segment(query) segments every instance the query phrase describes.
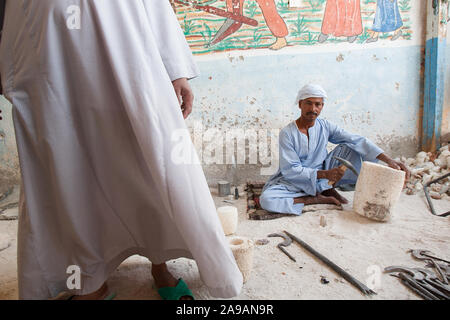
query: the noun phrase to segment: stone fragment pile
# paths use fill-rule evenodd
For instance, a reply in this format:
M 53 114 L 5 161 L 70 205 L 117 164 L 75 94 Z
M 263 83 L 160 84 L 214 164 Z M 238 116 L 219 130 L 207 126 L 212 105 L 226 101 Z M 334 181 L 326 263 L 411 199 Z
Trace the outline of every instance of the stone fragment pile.
M 409 181 L 406 186 L 406 192 L 408 195 L 412 195 L 422 191 L 424 186 L 428 183 L 450 172 L 450 145 L 445 145 L 435 152 L 419 152 L 414 158 L 407 158 L 403 157 L 395 159 L 405 164 L 411 172 L 411 176 Z M 436 199 L 444 199 L 450 197 L 450 177 L 449 177 L 431 185 L 429 189 L 431 198 Z

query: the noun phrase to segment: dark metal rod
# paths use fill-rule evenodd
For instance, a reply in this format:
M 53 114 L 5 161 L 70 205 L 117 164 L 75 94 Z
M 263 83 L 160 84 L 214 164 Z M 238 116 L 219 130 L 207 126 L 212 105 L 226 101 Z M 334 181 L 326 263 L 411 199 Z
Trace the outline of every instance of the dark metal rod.
M 403 273 L 399 273 L 399 278 L 407 282 L 423 294 L 428 296 L 431 300 L 440 300 L 439 298 L 424 288 L 418 283 L 412 279 L 409 275 Z
M 278 245 L 278 248 L 289 257 L 292 261 L 296 262 L 296 259 L 284 248 L 280 245 Z
M 318 258 L 330 267 L 336 272 L 349 282 L 359 289 L 362 293 L 367 294 L 376 294 L 375 292 L 366 286 L 337 265 L 321 254 L 315 250 L 306 243 L 301 240 L 295 236 L 286 231 L 284 231 L 291 239 L 295 241 L 308 251 Z
M 441 217 L 445 217 L 450 215 L 450 211 L 440 214 L 436 214 L 432 201 L 428 192 L 428 188 L 430 185 L 439 181 L 446 178 L 446 177 L 450 176 L 450 173 L 448 173 L 434 180 L 429 182 L 426 184 L 425 185 L 423 189 L 428 203 L 431 211 L 433 215 Z
M 403 279 L 400 279 L 403 284 L 407 287 L 413 291 L 418 295 L 422 297 L 423 299 L 428 300 L 434 300 L 428 296 L 417 289 L 413 286 L 407 281 Z

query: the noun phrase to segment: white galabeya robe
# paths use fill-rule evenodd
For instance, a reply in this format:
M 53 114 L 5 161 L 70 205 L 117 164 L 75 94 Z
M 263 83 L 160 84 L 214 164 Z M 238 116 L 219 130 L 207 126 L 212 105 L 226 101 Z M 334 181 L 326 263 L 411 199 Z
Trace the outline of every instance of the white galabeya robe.
M 18 239 L 18 265 L 19 299 L 46 299 L 66 290 L 67 268 L 73 264 L 81 268 L 81 289 L 71 291 L 75 294 L 84 294 L 97 290 L 124 259 L 135 254 L 147 256 L 154 264 L 181 257 L 193 258 L 197 262 L 201 278 L 213 296 L 227 298 L 238 295 L 242 287 L 242 277 L 223 232 L 202 168 L 200 164 L 180 164 L 172 159 L 172 151 L 181 141 L 172 139 L 172 133 L 187 129 L 171 81 L 180 77 L 194 78 L 198 73 L 184 36 L 168 0 L 7 0 L 3 39 L 0 45 L 0 69 L 5 95 L 11 103 L 22 177 Z M 198 160 L 191 140 L 187 139 L 184 146 Z

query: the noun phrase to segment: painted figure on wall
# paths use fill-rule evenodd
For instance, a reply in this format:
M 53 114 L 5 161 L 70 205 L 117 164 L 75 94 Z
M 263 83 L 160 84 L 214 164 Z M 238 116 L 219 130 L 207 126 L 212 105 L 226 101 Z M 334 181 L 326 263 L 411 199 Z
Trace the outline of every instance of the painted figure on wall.
M 372 29 L 373 33 L 371 37 L 366 42 L 368 43 L 377 41 L 379 33 L 383 33 L 394 32 L 391 40 L 393 41 L 398 39 L 402 34 L 402 28 L 403 24 L 402 20 L 398 6 L 397 0 L 378 0 L 376 14 L 374 20 Z
M 322 24 L 321 34 L 319 35 L 318 42 L 322 43 L 326 41 L 330 35 L 337 37 L 347 37 L 348 42 L 353 43 L 363 31 L 361 13 L 360 0 L 327 0 L 324 16 Z
M 269 28 L 272 34 L 276 37 L 276 41 L 269 48 L 273 50 L 278 50 L 288 45 L 286 38 L 289 33 L 288 29 L 285 22 L 278 12 L 276 6 L 275 0 L 256 0 L 262 12 L 267 25 Z M 228 12 L 234 12 L 232 13 L 243 15 L 244 3 L 245 0 L 226 0 L 227 8 Z M 224 32 L 228 31 L 228 35 L 232 33 L 237 31 L 242 24 L 234 22 L 234 24 L 228 26 L 226 21 L 224 25 L 228 30 L 222 31 Z M 222 33 L 223 36 L 226 33 Z
M 163 0 L 172 2 L 180 24 L 193 53 L 198 55 L 237 50 L 252 50 L 262 48 L 269 48 L 273 50 L 278 50 L 288 46 L 310 46 L 325 42 L 336 43 L 374 42 L 379 38 L 411 40 L 413 32 L 413 23 L 406 23 L 401 20 L 413 22 L 411 10 L 411 0 L 299 0 L 295 2 L 291 0 Z

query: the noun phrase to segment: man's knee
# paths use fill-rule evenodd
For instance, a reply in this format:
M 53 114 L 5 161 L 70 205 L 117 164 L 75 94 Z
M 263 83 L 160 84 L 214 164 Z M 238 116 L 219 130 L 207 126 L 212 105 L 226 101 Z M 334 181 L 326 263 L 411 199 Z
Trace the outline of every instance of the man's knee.
M 260 197 L 259 200 L 259 201 L 261 208 L 266 210 L 266 206 L 267 208 L 269 203 L 268 199 L 267 194 L 266 192 L 263 192 Z

